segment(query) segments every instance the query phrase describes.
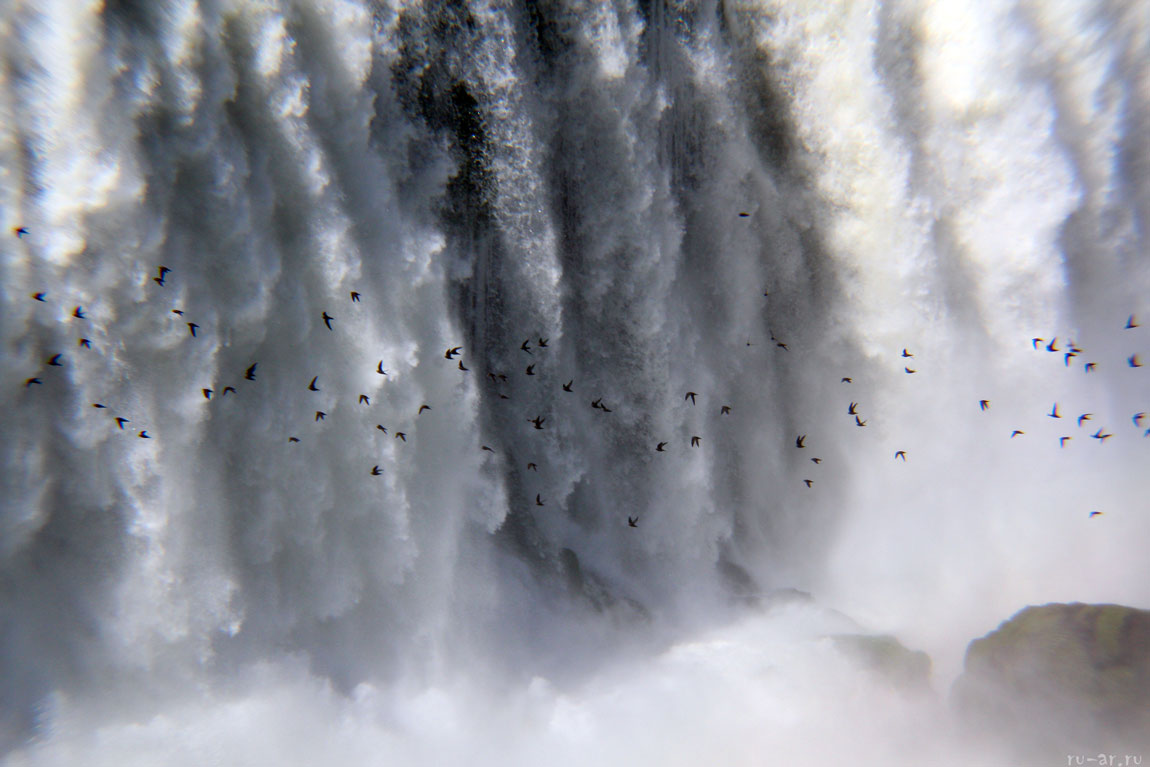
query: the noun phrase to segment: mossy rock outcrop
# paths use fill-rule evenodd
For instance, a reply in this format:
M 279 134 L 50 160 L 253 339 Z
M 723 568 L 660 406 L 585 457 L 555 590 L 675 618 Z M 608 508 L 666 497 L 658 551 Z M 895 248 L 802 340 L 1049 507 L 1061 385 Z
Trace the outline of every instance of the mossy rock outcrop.
M 1083 753 L 1111 753 L 1124 748 L 1144 751 L 1150 747 L 1150 611 L 1115 605 L 1091 605 L 1076 603 L 1026 607 L 985 637 L 969 643 L 963 673 L 952 686 L 951 699 L 967 726 L 1011 741 L 1023 751 L 1037 757 L 1036 749 L 1052 754 Z
M 839 634 L 830 636 L 838 649 L 898 689 L 908 692 L 924 693 L 930 691 L 931 659 L 925 652 L 909 650 L 895 637 L 887 635 Z

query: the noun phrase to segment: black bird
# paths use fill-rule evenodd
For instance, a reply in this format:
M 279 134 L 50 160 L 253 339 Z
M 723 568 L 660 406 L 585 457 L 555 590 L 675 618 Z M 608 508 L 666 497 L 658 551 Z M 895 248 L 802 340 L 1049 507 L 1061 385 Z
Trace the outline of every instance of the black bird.
M 544 504 L 541 498 L 541 494 L 537 494 L 535 501 L 536 506 L 544 506 Z
M 1064 358 L 1064 365 L 1067 366 L 1069 365 L 1069 361 L 1078 355 L 1074 352 L 1070 351 L 1065 353 Z
M 235 393 L 236 389 L 229 385 L 224 388 L 222 392 L 221 396 L 225 396 L 229 393 Z
M 628 524 L 630 527 L 637 528 L 638 517 L 632 517 L 628 516 Z
M 898 450 L 894 455 L 895 459 L 901 458 L 906 463 L 906 452 L 903 450 Z
M 809 489 L 810 488 L 811 488 L 813 484 L 813 480 L 808 479 L 804 479 L 803 481 Z
M 377 373 L 387 376 L 387 372 L 383 370 L 382 364 L 382 360 L 380 360 L 377 367 Z
M 166 276 L 166 274 L 172 271 L 172 270 L 162 265 L 158 267 L 158 277 L 154 278 L 162 284 L 162 282 Z
M 526 466 L 527 470 L 538 471 L 537 466 L 534 462 L 529 462 Z
M 857 415 L 857 402 L 850 402 L 848 409 L 848 415 Z
M 1093 438 L 1100 440 L 1100 442 L 1104 442 L 1108 438 L 1114 435 L 1107 433 L 1104 434 L 1101 428 L 1094 434 L 1090 436 Z
M 1078 427 L 1080 427 L 1084 421 L 1091 420 L 1092 413 L 1086 413 L 1078 416 L 1077 423 Z
M 176 308 L 171 310 L 171 313 L 175 314 L 179 316 L 183 316 L 184 314 L 183 310 Z
M 801 435 L 796 438 L 796 448 L 804 448 L 805 446 L 803 443 L 807 435 Z
M 664 447 L 669 443 L 664 441 L 665 442 L 659 442 L 656 447 L 656 451 L 659 452 L 664 452 Z
M 697 436 L 691 436 L 691 447 L 698 447 L 700 443 L 701 438 Z
M 92 406 L 93 408 L 102 409 L 106 409 L 106 406 L 100 403 L 93 403 Z
M 196 331 L 199 326 L 196 323 L 190 322 L 186 324 L 189 328 L 192 337 L 196 337 Z
M 318 376 L 314 376 L 307 388 L 311 391 L 317 391 L 315 392 L 321 391 L 317 385 Z
M 360 294 L 355 291 L 350 291 L 350 295 L 352 302 L 360 302 Z
M 62 363 L 59 361 L 62 355 L 61 353 L 57 353 L 52 356 L 46 363 L 50 366 L 62 366 Z
M 908 374 L 912 374 L 916 373 L 916 370 L 913 370 L 908 367 L 904 367 L 905 372 Z
M 529 354 L 531 354 L 529 343 L 529 339 L 525 339 L 523 343 L 520 348 Z
M 989 406 L 989 401 L 984 399 L 979 401 L 980 407 L 982 411 L 986 411 Z
M 156 282 L 159 286 L 164 287 L 165 283 L 163 276 L 158 276 L 160 277 L 156 277 L 152 278 L 154 282 Z
M 1138 354 L 1136 353 L 1128 358 L 1128 365 L 1133 368 L 1142 367 L 1142 363 L 1139 361 Z
M 817 465 L 821 464 L 822 460 L 821 458 L 816 457 L 812 457 L 810 460 Z
M 563 390 L 567 392 L 572 392 L 573 390 L 572 391 L 573 378 L 572 380 L 568 382 L 562 386 Z
M 1058 407 L 1057 403 L 1054 403 L 1052 410 L 1048 415 L 1049 417 L 1056 418 L 1062 418 L 1058 411 Z
M 115 420 L 120 429 L 123 430 L 125 423 L 130 422 L 130 420 L 122 417 L 115 417 Z
M 1089 518 L 1092 518 L 1099 515 L 1102 515 L 1102 512 L 1094 510 L 1089 513 Z
M 33 377 L 25 380 L 25 387 L 27 388 L 33 385 L 38 385 L 42 384 L 42 380 L 37 377 Z
M 542 425 L 545 421 L 545 418 L 538 416 L 533 419 L 526 419 L 530 422 L 534 424 L 534 428 L 538 430 L 542 430 Z
M 406 436 L 404 432 L 396 432 L 395 437 L 400 439 L 405 442 L 406 442 Z
M 853 379 L 849 377 L 843 377 L 840 382 L 851 384 L 849 383 L 853 383 Z
M 300 441 L 299 439 L 293 436 L 290 436 L 288 440 L 289 443 L 299 443 Z
M 91 343 L 89 339 L 85 338 L 80 338 L 77 344 L 85 348 L 91 348 Z
M 322 411 L 316 411 L 315 416 L 315 421 L 319 421 L 325 419 L 326 413 Z
M 46 293 L 42 292 L 39 292 L 32 295 L 32 297 L 36 300 L 40 302 L 46 302 Z
M 329 330 L 333 330 L 331 323 L 334 317 L 330 316 L 323 310 L 322 318 L 326 325 Z
M 907 349 L 905 347 L 902 351 L 901 357 L 908 358 L 914 357 L 913 353 L 909 353 Z
M 377 424 L 376 428 L 382 432 L 382 433 L 387 434 L 387 428 L 382 425 Z
M 550 339 L 540 338 L 538 340 L 538 348 L 547 348 L 548 345 L 547 342 Z
M 463 365 L 462 360 L 458 360 L 458 366 L 459 370 L 466 372 L 470 369 Z
M 731 410 L 730 406 L 722 405 L 720 411 L 720 415 L 725 415 L 730 414 Z
M 370 405 L 370 398 L 364 394 L 360 394 L 358 400 L 360 404 Z
M 424 404 L 422 404 L 419 409 L 417 413 L 417 415 L 421 414 L 425 410 L 430 410 L 431 406 Z
M 486 445 L 481 445 L 481 450 L 490 452 L 494 453 L 495 451 L 490 447 Z
M 211 397 L 213 393 L 213 390 L 209 388 L 202 388 L 202 392 L 205 398 L 210 401 Z
M 12 229 L 18 238 L 22 238 L 30 232 L 25 226 L 19 226 Z
M 1084 368 L 1084 372 L 1089 373 L 1095 368 L 1096 364 L 1095 362 L 1090 362 L 1085 364 Z
M 454 356 L 459 354 L 462 348 L 457 346 L 452 348 L 447 349 L 445 353 L 445 359 L 450 360 L 454 358 Z
M 245 379 L 253 381 L 255 380 L 255 371 L 258 363 L 253 363 L 245 372 Z
M 1135 315 L 1130 315 L 1124 329 L 1131 329 L 1136 328 L 1141 326 L 1137 323 Z
M 1037 349 L 1039 344 L 1045 342 L 1045 339 L 1034 337 L 1036 338 L 1032 338 L 1032 348 Z
M 534 364 L 531 364 L 527 366 L 526 371 L 526 375 L 531 376 L 535 375 L 534 370 Z
M 80 319 L 86 319 L 86 316 L 83 311 L 82 306 L 76 306 L 73 313 L 73 317 Z
M 601 411 L 605 413 L 610 413 L 614 411 L 604 405 L 600 407 Z
M 148 435 L 146 430 L 141 430 L 138 436 L 141 438 L 147 439 L 151 437 Z
M 1064 436 L 1059 439 L 1061 448 L 1064 448 L 1066 442 L 1072 439 L 1072 437 L 1068 436 Z
M 1046 346 L 1046 350 L 1049 352 L 1056 352 L 1060 351 L 1056 345 L 1058 339 L 1055 336 Z
M 1135 426 L 1140 428 L 1142 419 L 1146 416 L 1145 412 L 1138 412 L 1132 416 L 1132 421 Z
M 598 408 L 602 407 L 602 398 L 599 398 L 591 402 L 591 406 L 594 408 L 598 409 Z
M 374 476 L 378 476 L 383 474 L 378 465 L 374 465 L 370 473 Z
M 499 373 L 497 376 L 498 379 L 503 382 L 507 382 L 507 378 L 506 374 Z
M 789 350 L 789 348 L 786 343 L 780 342 L 776 342 L 776 346 L 783 349 L 784 350 Z
M 746 212 L 741 212 L 737 213 L 738 217 L 742 217 L 745 218 L 750 216 L 750 214 Z
M 692 391 L 688 391 L 685 396 L 685 400 L 689 398 L 694 406 L 696 403 L 696 393 Z
M 855 415 L 856 425 L 860 427 L 864 427 L 867 425 L 867 421 L 860 420 L 859 415 Z
M 1019 435 L 1024 435 L 1025 433 L 1024 431 L 1015 429 L 1017 430 L 1012 431 L 1011 435 L 1011 439 Z

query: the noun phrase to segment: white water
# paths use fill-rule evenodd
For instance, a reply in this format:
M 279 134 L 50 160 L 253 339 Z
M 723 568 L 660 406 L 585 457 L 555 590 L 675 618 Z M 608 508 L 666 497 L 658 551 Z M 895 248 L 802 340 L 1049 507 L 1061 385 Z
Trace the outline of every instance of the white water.
M 1131 313 L 1149 323 L 1150 10 L 1141 2 L 898 2 L 496 3 L 438 3 L 7 0 L 0 4 L 0 224 L 30 233 L 0 238 L 3 496 L 0 503 L 0 708 L 10 764 L 547 764 L 970 763 L 972 744 L 953 735 L 944 700 L 967 643 L 1030 602 L 1083 600 L 1150 606 L 1146 549 L 1149 440 L 1130 418 L 1150 406 L 1147 369 L 1126 366 L 1133 352 L 1150 361 L 1150 328 L 1122 329 Z M 862 627 L 931 653 L 938 705 L 919 707 L 842 658 L 823 635 Z M 761 597 L 784 587 L 812 591 L 816 605 L 768 609 Z M 1086 350 L 1077 360 L 1030 348 L 1034 335 Z M 457 344 L 469 373 L 442 358 Z M 857 401 L 866 429 L 845 413 Z

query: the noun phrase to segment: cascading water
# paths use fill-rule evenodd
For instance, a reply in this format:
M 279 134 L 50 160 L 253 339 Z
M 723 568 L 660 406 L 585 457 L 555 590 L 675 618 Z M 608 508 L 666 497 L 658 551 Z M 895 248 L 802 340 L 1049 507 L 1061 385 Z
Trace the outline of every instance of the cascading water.
M 1146 476 L 1149 389 L 1150 327 L 1150 279 L 1145 232 L 1150 216 L 1150 11 L 1130 2 L 813 2 L 765 0 L 671 2 L 266 0 L 8 0 L 0 4 L 0 219 L 0 340 L 3 344 L 0 531 L 0 740 L 11 764 L 585 764 L 749 764 L 769 760 L 970 763 L 935 708 L 924 714 L 868 682 L 817 637 L 859 623 L 930 650 L 943 692 L 968 642 L 1029 601 L 1087 599 L 1148 606 Z M 789 588 L 811 590 L 819 607 L 766 609 Z

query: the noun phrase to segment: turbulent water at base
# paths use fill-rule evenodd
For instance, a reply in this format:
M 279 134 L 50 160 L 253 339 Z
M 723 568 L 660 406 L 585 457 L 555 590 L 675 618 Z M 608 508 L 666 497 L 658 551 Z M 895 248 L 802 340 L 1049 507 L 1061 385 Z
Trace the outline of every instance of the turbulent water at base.
M 959 668 L 965 644 L 1029 602 L 1087 600 L 1150 606 L 1147 497 L 1150 407 L 1150 341 L 1150 9 L 1140 0 L 630 1 L 514 0 L 1 0 L 0 5 L 0 386 L 0 746 L 10 764 L 756 764 L 803 758 L 804 763 L 968 763 L 940 704 L 916 709 L 845 661 L 820 637 L 842 629 L 891 632 L 932 654 L 939 701 Z M 813 592 L 814 603 L 777 601 L 787 588 Z

